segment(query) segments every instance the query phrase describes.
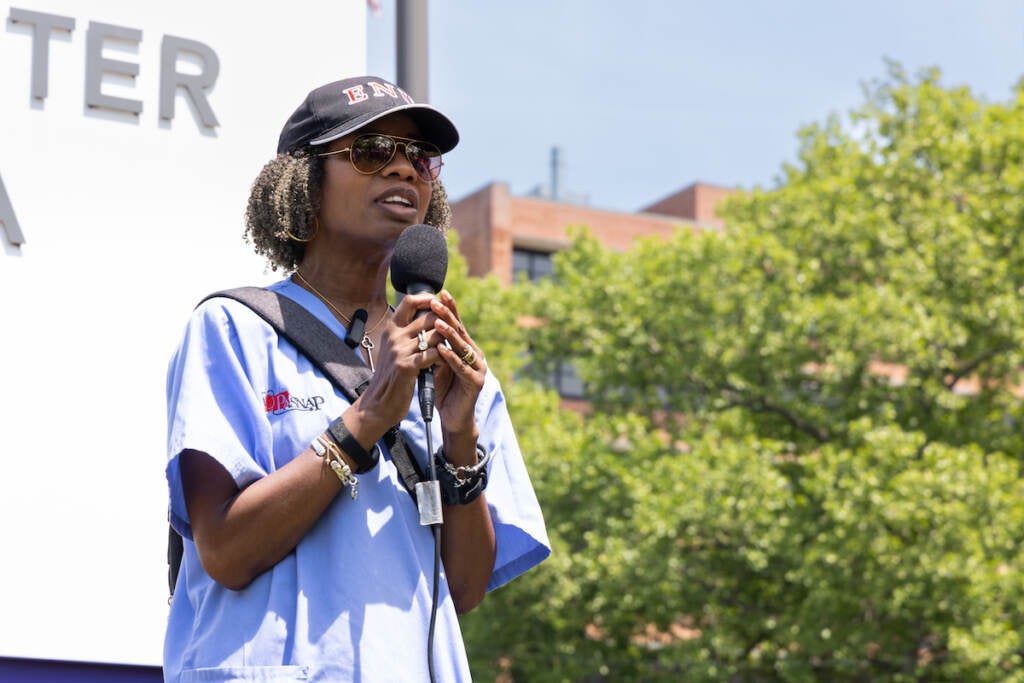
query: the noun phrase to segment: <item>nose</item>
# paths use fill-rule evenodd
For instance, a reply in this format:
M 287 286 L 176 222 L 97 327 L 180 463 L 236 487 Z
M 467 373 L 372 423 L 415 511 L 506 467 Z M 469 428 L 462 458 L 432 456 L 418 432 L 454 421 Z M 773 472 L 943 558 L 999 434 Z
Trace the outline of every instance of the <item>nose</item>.
M 385 176 L 397 176 L 410 181 L 419 180 L 419 176 L 408 156 L 407 142 L 396 140 L 395 142 L 396 146 L 395 151 L 391 159 L 385 166 L 382 172 Z

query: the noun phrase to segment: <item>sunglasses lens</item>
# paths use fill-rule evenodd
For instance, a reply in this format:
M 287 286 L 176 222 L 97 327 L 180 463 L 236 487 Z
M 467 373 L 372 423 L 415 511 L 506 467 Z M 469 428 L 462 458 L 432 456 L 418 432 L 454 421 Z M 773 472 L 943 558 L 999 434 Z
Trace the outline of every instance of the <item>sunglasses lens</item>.
M 419 176 L 425 180 L 435 180 L 438 176 L 442 163 L 440 150 L 428 144 L 415 142 L 409 142 L 406 147 L 406 152 L 409 159 Z
M 376 134 L 358 137 L 351 146 L 351 162 L 360 173 L 371 174 L 379 171 L 391 162 L 394 157 L 399 144 L 404 145 L 407 158 L 421 179 L 431 181 L 438 177 L 442 163 L 440 150 L 429 143 L 401 140 L 401 142 L 386 135 Z
M 376 173 L 390 162 L 396 151 L 397 143 L 390 138 L 382 135 L 371 135 L 361 137 L 354 141 L 351 150 L 351 160 L 356 169 L 363 173 Z

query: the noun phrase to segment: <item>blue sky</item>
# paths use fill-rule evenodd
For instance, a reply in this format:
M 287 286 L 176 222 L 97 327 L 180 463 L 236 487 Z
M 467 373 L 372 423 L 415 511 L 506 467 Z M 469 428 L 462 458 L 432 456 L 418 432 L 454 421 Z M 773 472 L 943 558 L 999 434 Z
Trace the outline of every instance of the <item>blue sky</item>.
M 463 136 L 459 147 L 447 156 L 443 179 L 456 200 L 495 180 L 507 183 L 517 195 L 548 181 L 550 148 L 561 147 L 566 189 L 598 207 L 633 212 L 695 181 L 746 188 L 773 186 L 784 163 L 795 158 L 799 128 L 861 104 L 864 83 L 885 77 L 887 57 L 911 72 L 938 66 L 945 85 L 967 85 L 979 98 L 1005 102 L 1024 73 L 1024 2 L 1005 0 L 861 0 L 857 3 L 804 0 L 691 2 L 684 0 L 428 0 L 430 101 L 452 117 Z M 395 0 L 379 0 L 380 15 L 367 14 L 368 72 L 395 79 Z

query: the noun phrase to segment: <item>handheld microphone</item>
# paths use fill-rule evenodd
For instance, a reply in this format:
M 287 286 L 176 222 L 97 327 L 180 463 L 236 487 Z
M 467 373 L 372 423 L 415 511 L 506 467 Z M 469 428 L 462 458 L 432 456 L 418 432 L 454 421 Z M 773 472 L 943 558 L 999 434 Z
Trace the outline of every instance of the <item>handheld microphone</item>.
M 403 295 L 427 292 L 434 294 L 441 290 L 448 267 L 447 241 L 441 231 L 429 225 L 417 224 L 406 228 L 397 239 L 390 266 L 392 284 L 400 299 Z M 431 618 L 428 633 L 428 667 L 431 683 L 434 679 L 433 644 L 439 591 L 441 531 L 443 520 L 441 490 L 437 478 L 433 453 L 431 422 L 434 408 L 434 380 L 432 367 L 420 371 L 418 378 L 418 393 L 421 412 L 425 425 L 429 479 L 415 485 L 421 525 L 430 526 L 434 542 L 434 564 Z M 422 310 L 415 315 L 417 319 L 428 312 Z
M 447 240 L 438 228 L 423 224 L 416 224 L 405 229 L 396 242 L 390 266 L 392 284 L 399 296 L 428 292 L 434 294 L 441 290 L 446 276 L 448 264 Z M 421 412 L 425 422 L 432 421 L 434 406 L 434 385 L 432 367 L 420 371 L 418 379 L 418 392 Z M 422 310 L 416 314 L 416 319 L 427 314 Z

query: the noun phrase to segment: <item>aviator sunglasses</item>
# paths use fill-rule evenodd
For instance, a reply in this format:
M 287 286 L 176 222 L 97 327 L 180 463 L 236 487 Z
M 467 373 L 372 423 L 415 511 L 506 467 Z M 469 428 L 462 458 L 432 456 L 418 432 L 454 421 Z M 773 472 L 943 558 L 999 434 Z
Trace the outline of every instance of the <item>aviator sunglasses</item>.
M 428 182 L 436 180 L 439 175 L 442 164 L 441 152 L 439 148 L 428 142 L 382 134 L 366 134 L 355 139 L 350 147 L 335 151 L 322 153 L 317 156 L 324 157 L 349 152 L 352 166 L 360 173 L 368 175 L 377 173 L 393 160 L 399 145 L 404 145 L 406 156 L 420 178 Z

